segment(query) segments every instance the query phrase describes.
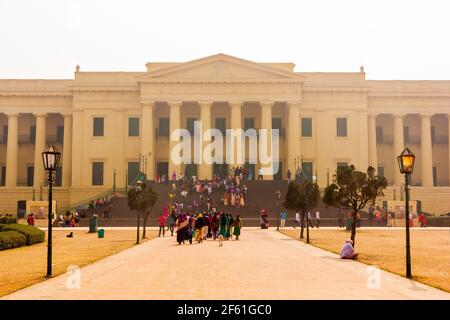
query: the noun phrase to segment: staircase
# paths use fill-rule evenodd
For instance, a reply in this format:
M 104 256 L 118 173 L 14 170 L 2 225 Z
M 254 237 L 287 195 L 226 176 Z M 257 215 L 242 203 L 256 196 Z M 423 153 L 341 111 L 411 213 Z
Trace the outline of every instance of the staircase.
M 286 181 L 274 180 L 272 181 L 246 181 L 245 184 L 248 188 L 245 206 L 237 209 L 232 206 L 223 206 L 221 199 L 225 190 L 224 189 L 214 190 L 211 197 L 218 210 L 240 215 L 244 222 L 244 226 L 259 226 L 260 222 L 259 214 L 262 209 L 268 210 L 269 214 L 269 221 L 271 226 L 277 226 L 277 201 L 276 190 L 280 190 L 281 194 L 280 203 L 280 210 L 284 201 L 288 185 Z M 103 210 L 102 209 L 97 212 L 99 216 L 99 226 L 136 226 L 136 213 L 128 208 L 127 197 L 116 197 L 112 199 L 113 209 L 111 218 L 101 218 Z M 152 181 L 145 181 L 158 195 L 158 199 L 152 211 L 149 216 L 148 223 L 149 226 L 156 226 L 158 217 L 163 211 L 164 206 L 169 202 L 169 193 L 172 189 L 170 182 L 158 184 Z M 337 224 L 336 216 L 337 212 L 337 208 L 328 208 L 320 201 L 318 208 L 321 214 L 321 224 L 324 226 Z M 173 201 L 184 202 L 185 206 L 192 203 L 194 199 L 199 201 L 199 193 L 193 192 L 186 197 L 181 197 L 179 188 L 175 193 L 177 197 Z M 288 212 L 287 226 L 292 226 L 294 221 L 295 216 L 295 212 Z M 88 226 L 88 219 L 81 219 L 80 226 Z M 206 200 L 205 198 L 199 208 L 206 209 Z M 86 218 L 89 218 L 95 212 L 89 212 Z

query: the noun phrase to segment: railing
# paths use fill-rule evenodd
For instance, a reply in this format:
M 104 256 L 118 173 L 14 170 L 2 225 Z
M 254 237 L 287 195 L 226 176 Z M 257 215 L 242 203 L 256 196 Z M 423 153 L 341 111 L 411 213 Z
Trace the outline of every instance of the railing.
M 60 136 L 54 135 L 46 135 L 46 144 L 62 144 L 63 142 Z
M 107 197 L 111 195 L 119 193 L 122 193 L 126 190 L 123 188 L 117 188 L 112 187 L 112 188 L 90 197 L 78 202 L 70 204 L 69 206 L 61 207 L 57 208 L 58 213 L 69 211 L 73 209 L 88 205 L 92 201 Z
M 167 131 L 162 131 L 161 128 L 155 128 L 155 135 L 157 139 L 161 139 L 168 140 L 169 138 L 169 132 Z
M 432 139 L 432 143 L 435 144 L 445 144 L 449 142 L 448 137 L 447 135 L 438 135 L 433 138 L 435 139 Z
M 432 143 L 435 144 L 447 144 L 449 140 L 447 135 L 437 135 L 432 139 Z M 405 144 L 420 144 L 421 142 L 421 136 L 415 136 L 417 135 L 412 136 L 410 135 L 408 139 L 405 139 Z M 377 137 L 377 143 L 380 144 L 392 144 L 394 139 L 393 140 L 393 136 L 383 136 L 381 139 Z
M 35 142 L 32 136 L 28 135 L 18 135 L 18 143 L 21 144 L 34 144 Z

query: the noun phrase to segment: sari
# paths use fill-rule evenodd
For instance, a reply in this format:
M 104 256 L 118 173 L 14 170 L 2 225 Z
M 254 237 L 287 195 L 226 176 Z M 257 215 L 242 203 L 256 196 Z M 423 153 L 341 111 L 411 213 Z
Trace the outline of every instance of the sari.
M 224 237 L 226 236 L 226 223 L 227 219 L 225 215 L 223 213 L 222 216 L 221 216 L 219 221 L 220 223 L 220 228 L 219 235 L 220 235 Z
M 236 235 L 234 236 L 239 237 L 241 232 L 240 231 L 242 227 L 242 221 L 239 217 L 239 219 L 236 219 L 234 223 L 234 228 L 233 235 Z
M 177 242 L 180 244 L 184 241 L 188 239 L 188 226 L 189 222 L 187 219 L 187 218 L 186 214 L 182 214 L 178 220 L 177 223 Z
M 231 230 L 230 221 L 230 217 L 228 216 L 226 216 L 225 234 L 225 237 L 228 238 L 231 236 Z

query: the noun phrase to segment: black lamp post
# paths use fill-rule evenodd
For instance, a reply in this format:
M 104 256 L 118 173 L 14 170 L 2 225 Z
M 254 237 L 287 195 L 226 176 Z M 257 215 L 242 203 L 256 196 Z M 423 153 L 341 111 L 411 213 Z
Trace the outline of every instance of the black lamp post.
M 276 193 L 277 199 L 277 231 L 279 230 L 280 222 L 280 212 L 279 208 L 280 202 L 281 194 L 280 190 L 278 190 L 274 193 Z
M 142 201 L 142 193 L 144 185 L 143 181 L 142 180 L 138 180 L 136 183 L 136 189 L 139 193 L 138 197 L 138 201 L 137 220 L 137 239 L 136 244 L 139 244 L 139 240 L 140 238 L 139 234 L 140 226 L 140 213 Z
M 405 175 L 405 204 L 406 208 L 405 213 L 406 238 L 406 278 L 412 278 L 411 269 L 410 242 L 409 212 L 409 177 L 413 172 L 415 160 L 415 156 L 407 146 L 402 153 L 397 157 L 399 168 L 401 173 Z
M 49 194 L 48 197 L 48 241 L 47 264 L 47 277 L 52 277 L 52 195 L 53 177 L 53 173 L 57 170 L 58 166 L 61 156 L 61 154 L 54 145 L 50 145 L 42 154 L 44 168 L 48 173 Z

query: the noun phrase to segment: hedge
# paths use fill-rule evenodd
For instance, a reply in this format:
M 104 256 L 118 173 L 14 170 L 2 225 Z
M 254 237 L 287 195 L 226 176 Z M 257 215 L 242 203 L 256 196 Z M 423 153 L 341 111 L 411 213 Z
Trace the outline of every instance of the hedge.
M 4 216 L 6 217 L 0 217 L 0 224 L 13 224 L 17 223 L 17 218 L 13 217 L 8 217 Z
M 33 226 L 28 225 L 16 224 L 11 224 L 9 225 L 4 225 L 2 228 L 2 232 L 9 231 L 16 231 L 22 234 L 26 237 L 27 241 L 26 242 L 27 245 L 32 245 L 32 244 L 44 242 L 45 238 L 45 232 Z
M 14 248 L 23 246 L 27 244 L 27 237 L 21 233 L 20 233 L 16 231 L 6 231 L 4 232 L 0 232 L 0 250 L 2 250 Z

